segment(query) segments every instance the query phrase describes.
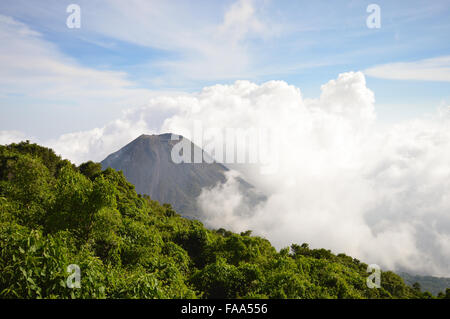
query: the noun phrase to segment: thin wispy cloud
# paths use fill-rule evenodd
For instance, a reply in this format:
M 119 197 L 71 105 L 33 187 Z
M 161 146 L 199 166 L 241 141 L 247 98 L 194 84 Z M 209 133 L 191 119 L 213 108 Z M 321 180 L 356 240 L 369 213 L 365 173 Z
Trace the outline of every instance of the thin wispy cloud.
M 61 53 L 56 46 L 44 39 L 42 34 L 31 29 L 24 24 L 6 16 L 0 15 L 0 42 L 9 44 L 0 46 L 0 71 L 2 75 L 0 82 L 1 86 L 0 92 L 4 94 L 13 93 L 23 93 L 31 97 L 54 99 L 63 98 L 72 98 L 82 96 L 86 98 L 98 98 L 105 97 L 116 99 L 139 94 L 139 90 L 133 90 L 134 84 L 128 80 L 126 72 L 102 71 L 81 66 L 74 60 Z
M 369 76 L 386 79 L 395 80 L 405 80 L 428 81 L 433 81 L 450 82 L 450 56 L 442 56 L 438 57 L 411 62 L 401 62 L 384 64 L 372 67 L 365 70 L 364 73 Z
M 257 38 L 266 38 L 271 36 L 273 28 L 258 17 L 258 8 L 252 0 L 240 0 L 227 6 L 216 19 L 209 19 L 187 7 L 185 3 L 151 3 L 139 1 L 133 1 L 133 7 L 119 1 L 111 3 L 111 8 L 104 13 L 103 18 L 97 19 L 92 28 L 98 30 L 107 36 L 149 47 L 178 52 L 177 58 L 166 59 L 162 58 L 148 64 L 149 68 L 157 69 L 163 72 L 162 80 L 169 84 L 177 79 L 190 80 L 207 80 L 246 77 L 253 73 L 254 54 L 247 40 Z M 129 28 L 124 29 L 120 26 L 111 25 L 105 22 L 120 19 L 134 23 L 128 23 Z M 167 20 L 168 15 L 173 18 Z

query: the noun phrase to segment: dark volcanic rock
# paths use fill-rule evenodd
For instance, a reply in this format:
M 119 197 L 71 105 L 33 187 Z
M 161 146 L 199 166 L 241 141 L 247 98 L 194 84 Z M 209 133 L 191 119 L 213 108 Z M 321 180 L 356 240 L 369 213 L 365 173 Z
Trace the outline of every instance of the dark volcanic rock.
M 218 163 L 174 163 L 171 158 L 171 152 L 174 145 L 184 138 L 179 135 L 179 140 L 171 140 L 172 133 L 158 135 L 142 135 L 118 151 L 110 155 L 101 162 L 103 169 L 110 167 L 118 170 L 122 170 L 126 178 L 135 185 L 136 191 L 141 194 L 147 194 L 153 199 L 163 203 L 170 203 L 178 213 L 189 217 L 200 218 L 200 213 L 195 200 L 200 194 L 203 187 L 211 187 L 226 181 L 225 172 L 229 169 Z M 249 202 L 256 203 L 264 198 L 259 195 L 254 195 L 250 190 L 254 187 L 241 179 L 240 186 L 244 193 L 250 194 Z M 191 155 L 193 160 L 194 149 L 203 151 L 187 139 L 186 140 L 192 147 Z

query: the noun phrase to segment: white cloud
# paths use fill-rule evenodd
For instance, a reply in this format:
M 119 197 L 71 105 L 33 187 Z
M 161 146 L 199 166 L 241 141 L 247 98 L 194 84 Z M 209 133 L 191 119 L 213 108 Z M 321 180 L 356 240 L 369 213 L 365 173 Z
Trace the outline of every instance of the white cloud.
M 0 145 L 8 144 L 22 141 L 26 139 L 26 137 L 24 133 L 19 131 L 0 131 Z
M 150 133 L 152 132 L 147 123 L 140 119 L 133 119 L 125 116 L 125 118 L 116 120 L 108 124 L 101 128 L 96 128 L 91 130 L 65 134 L 56 139 L 44 142 L 47 146 L 51 147 L 64 157 L 68 158 L 74 162 L 79 164 L 88 160 L 101 161 L 114 150 L 117 150 L 124 146 L 143 133 Z
M 223 34 L 235 44 L 250 34 L 261 35 L 268 34 L 270 33 L 266 26 L 256 17 L 253 2 L 250 0 L 240 0 L 235 2 L 224 15 L 224 22 L 219 28 L 219 33 Z
M 411 62 L 406 62 L 392 63 L 375 66 L 364 71 L 366 75 L 379 78 L 398 80 L 410 80 L 435 81 L 450 82 L 450 56 L 443 56 Z

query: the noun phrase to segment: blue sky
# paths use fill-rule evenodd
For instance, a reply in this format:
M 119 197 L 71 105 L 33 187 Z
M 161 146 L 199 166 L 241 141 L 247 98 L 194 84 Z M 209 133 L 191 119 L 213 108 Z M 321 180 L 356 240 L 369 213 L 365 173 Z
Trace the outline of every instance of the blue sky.
M 366 74 L 367 86 L 375 92 L 377 113 L 381 121 L 391 123 L 433 112 L 439 107 L 450 103 L 450 1 L 248 1 L 244 0 L 224 1 L 76 1 L 44 0 L 40 1 L 2 0 L 0 4 L 0 33 L 2 44 L 0 51 L 0 68 L 2 75 L 0 94 L 0 131 L 16 130 L 40 138 L 52 138 L 64 133 L 85 130 L 100 126 L 118 117 L 123 110 L 143 105 L 153 95 L 198 91 L 205 86 L 245 79 L 258 83 L 270 80 L 283 80 L 300 88 L 305 97 L 319 97 L 321 85 L 347 71 L 362 71 Z M 81 29 L 68 29 L 66 8 L 71 2 L 81 6 Z M 367 5 L 377 3 L 381 10 L 381 29 L 369 29 L 366 24 Z

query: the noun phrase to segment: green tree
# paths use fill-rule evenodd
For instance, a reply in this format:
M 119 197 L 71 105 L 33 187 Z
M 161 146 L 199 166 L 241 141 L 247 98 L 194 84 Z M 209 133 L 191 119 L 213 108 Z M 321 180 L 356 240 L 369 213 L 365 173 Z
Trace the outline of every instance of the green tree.
M 102 169 L 101 164 L 90 161 L 89 161 L 82 164 L 78 167 L 79 171 L 85 176 L 90 179 L 95 179 L 95 177 L 101 173 Z

